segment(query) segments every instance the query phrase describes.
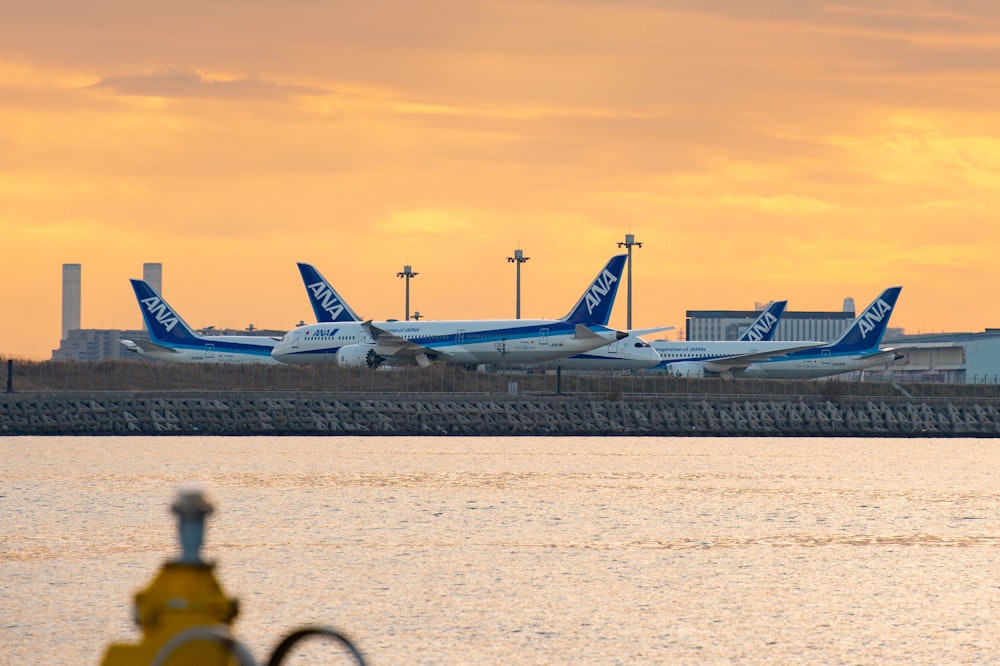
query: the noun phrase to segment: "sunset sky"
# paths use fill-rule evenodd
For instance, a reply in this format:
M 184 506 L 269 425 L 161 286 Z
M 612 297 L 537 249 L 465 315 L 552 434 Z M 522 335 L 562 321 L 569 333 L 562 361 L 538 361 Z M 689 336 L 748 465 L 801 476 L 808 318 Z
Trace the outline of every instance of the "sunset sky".
M 362 316 L 379 319 L 404 317 L 403 265 L 412 264 L 411 308 L 432 319 L 514 317 L 516 269 L 505 260 L 519 246 L 531 260 L 522 266 L 522 317 L 561 317 L 628 232 L 644 245 L 633 254 L 633 327 L 683 326 L 686 309 L 751 309 L 756 301 L 789 299 L 788 310 L 836 310 L 851 295 L 861 309 L 886 286 L 904 285 L 892 324 L 909 332 L 979 331 L 1000 322 L 1000 80 L 1000 4 L 983 0 L 844 2 L 712 0 L 351 1 L 261 0 L 156 3 L 0 0 L 0 356 L 47 359 L 60 340 L 62 263 L 82 263 L 82 328 L 139 328 L 141 317 L 127 278 L 141 276 L 143 262 L 162 262 L 165 297 L 192 326 L 286 328 L 313 318 L 294 262 L 313 262 Z M 623 283 L 611 324 L 625 327 L 627 298 Z

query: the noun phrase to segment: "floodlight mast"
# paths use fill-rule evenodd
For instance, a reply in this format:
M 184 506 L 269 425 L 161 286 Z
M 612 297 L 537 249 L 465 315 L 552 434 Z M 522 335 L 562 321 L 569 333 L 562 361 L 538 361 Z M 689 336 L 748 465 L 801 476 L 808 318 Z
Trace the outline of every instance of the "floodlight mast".
M 410 287 L 409 285 L 410 279 L 416 277 L 419 273 L 412 271 L 411 265 L 404 265 L 403 271 L 399 272 L 396 274 L 398 278 L 405 279 L 405 318 L 408 322 L 410 318 Z
M 642 247 L 642 242 L 636 242 L 633 234 L 626 234 L 624 242 L 617 242 L 618 248 L 627 247 L 627 326 L 627 330 L 632 330 L 632 246 Z
M 529 257 L 524 257 L 522 249 L 515 249 L 514 256 L 506 258 L 507 262 L 516 264 L 516 319 L 520 319 L 520 309 L 521 277 L 521 264 L 529 260 Z

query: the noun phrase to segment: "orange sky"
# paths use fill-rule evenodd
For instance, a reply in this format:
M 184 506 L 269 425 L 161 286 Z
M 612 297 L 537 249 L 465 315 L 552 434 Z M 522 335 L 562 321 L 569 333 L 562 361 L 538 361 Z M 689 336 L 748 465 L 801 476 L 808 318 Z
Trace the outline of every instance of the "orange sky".
M 867 3 L 718 0 L 530 0 L 440 2 L 277 0 L 153 3 L 42 0 L 0 8 L 0 355 L 44 359 L 60 344 L 62 263 L 82 263 L 83 328 L 138 328 L 140 315 L 127 279 L 141 276 L 142 262 L 163 262 L 165 297 L 194 326 L 287 328 L 312 316 L 294 262 L 313 262 L 363 317 L 403 317 L 404 289 L 394 273 L 412 264 L 411 308 L 431 318 L 497 318 L 514 316 L 514 267 L 505 260 L 519 245 L 531 259 L 522 269 L 522 317 L 562 316 L 629 231 L 645 245 L 633 253 L 633 326 L 682 325 L 686 308 L 750 309 L 756 300 L 789 299 L 789 310 L 835 310 L 848 295 L 862 308 L 885 286 L 904 285 L 892 324 L 913 333 L 1000 327 L 1000 302 L 995 298 L 1000 234 L 1000 5 L 969 0 Z M 611 324 L 625 327 L 624 285 Z

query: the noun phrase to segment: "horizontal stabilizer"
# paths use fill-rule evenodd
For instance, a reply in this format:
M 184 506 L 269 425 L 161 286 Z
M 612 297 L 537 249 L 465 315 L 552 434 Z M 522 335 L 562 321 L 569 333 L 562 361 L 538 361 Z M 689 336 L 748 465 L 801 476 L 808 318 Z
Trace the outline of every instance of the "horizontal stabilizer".
M 896 348 L 880 348 L 877 352 L 861 355 L 866 361 L 879 359 L 878 360 L 888 363 L 905 358 L 905 354 L 901 353 L 904 349 Z
M 587 325 L 581 324 L 576 324 L 573 338 L 579 340 L 601 340 L 605 342 L 609 342 L 605 336 L 602 336 L 590 329 Z M 621 340 L 629 336 L 627 332 L 615 330 L 615 340 Z
M 144 352 L 159 352 L 180 353 L 176 349 L 147 340 L 140 339 L 135 341 L 127 340 L 121 340 L 122 344 L 129 343 L 125 346 L 131 348 L 133 346 Z
M 584 324 L 576 324 L 573 338 L 581 340 L 592 339 L 600 337 L 597 334 Z

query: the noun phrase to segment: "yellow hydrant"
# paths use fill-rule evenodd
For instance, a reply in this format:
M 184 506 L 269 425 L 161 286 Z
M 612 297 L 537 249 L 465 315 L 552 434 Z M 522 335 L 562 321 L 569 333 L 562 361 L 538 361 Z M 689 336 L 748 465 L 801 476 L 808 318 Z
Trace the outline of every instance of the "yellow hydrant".
M 167 561 L 147 588 L 135 595 L 135 620 L 145 634 L 140 644 L 114 644 L 109 647 L 102 662 L 105 666 L 257 666 L 249 650 L 230 634 L 230 626 L 238 612 L 237 601 L 226 597 L 213 573 L 214 565 L 200 558 L 206 518 L 213 510 L 199 487 L 189 486 L 180 488 L 171 509 L 179 518 L 179 535 L 182 551 L 179 559 Z M 364 657 L 348 638 L 333 628 L 322 626 L 304 626 L 290 633 L 281 640 L 266 663 L 270 666 L 279 666 L 298 644 L 309 638 L 326 639 L 342 646 L 360 666 L 365 666 Z
M 247 650 L 229 635 L 229 627 L 238 613 L 238 603 L 224 594 L 213 572 L 214 564 L 203 561 L 199 553 L 203 539 L 205 519 L 213 510 L 199 487 L 181 487 L 171 509 L 179 518 L 179 534 L 182 550 L 179 559 L 167 561 L 147 588 L 135 595 L 135 620 L 145 634 L 140 644 L 114 644 L 109 647 L 102 663 L 106 666 L 127 666 L 156 664 L 169 665 L 189 664 L 225 666 L 254 663 Z

